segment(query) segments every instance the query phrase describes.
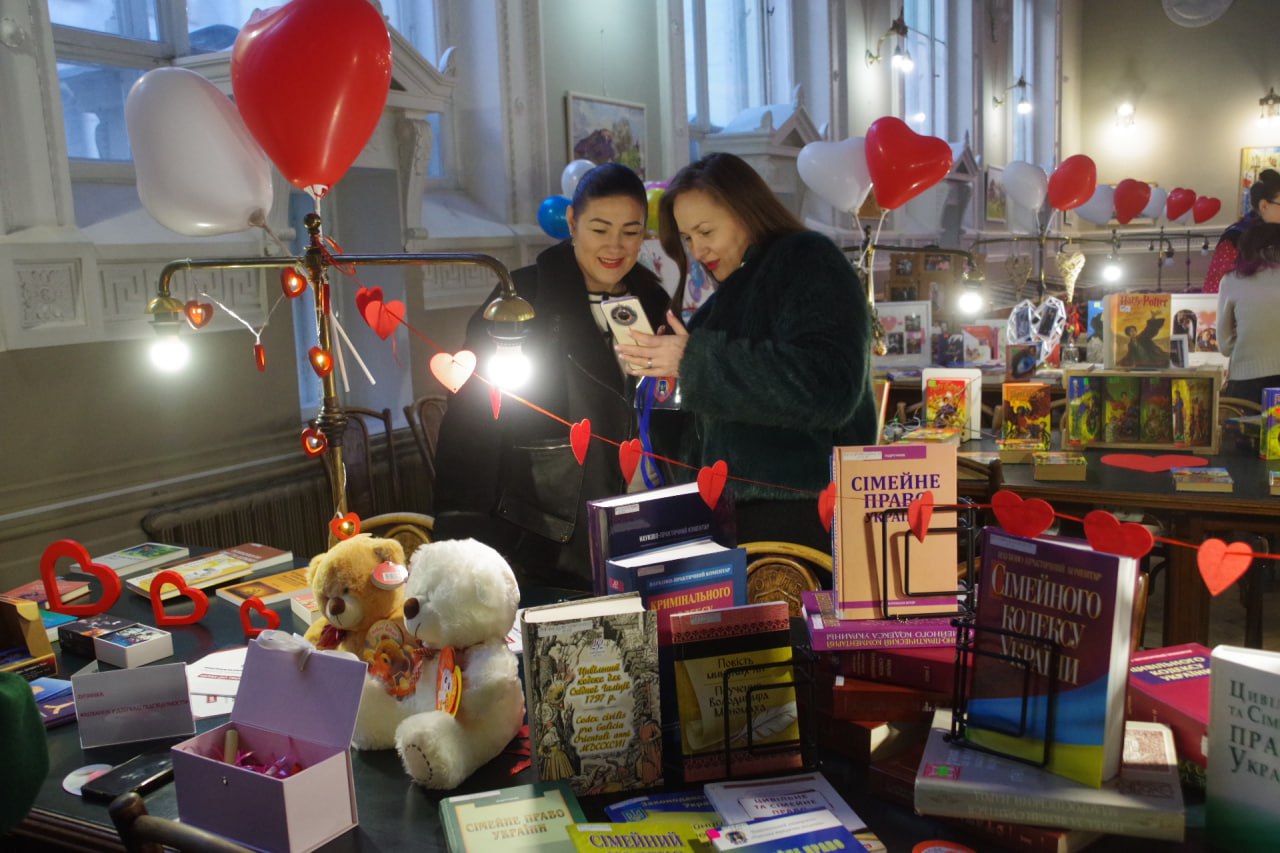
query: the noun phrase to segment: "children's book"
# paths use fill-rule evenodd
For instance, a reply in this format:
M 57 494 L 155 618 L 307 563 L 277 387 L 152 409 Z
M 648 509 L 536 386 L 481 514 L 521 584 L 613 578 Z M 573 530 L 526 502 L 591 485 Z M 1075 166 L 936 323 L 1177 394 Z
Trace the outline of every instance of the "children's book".
M 1011 343 L 1006 346 L 1006 363 L 1005 377 L 1006 381 L 1028 381 L 1035 374 L 1039 361 L 1040 349 L 1039 344 L 1031 343 Z
M 586 819 L 577 799 L 565 782 L 539 782 L 489 791 L 446 797 L 439 802 L 440 819 L 450 853 L 489 853 L 493 851 L 550 851 L 554 853 L 571 853 L 574 849 L 566 827 Z
M 1259 439 L 1259 452 L 1260 458 L 1270 460 L 1280 460 L 1280 388 L 1263 388 L 1261 403 L 1262 409 L 1262 416 Z
M 1139 400 L 1139 418 L 1140 440 L 1144 443 L 1171 443 L 1173 439 L 1171 409 L 1171 378 L 1167 376 L 1140 377 Z
M 1228 469 L 1221 467 L 1182 467 L 1170 469 L 1176 491 L 1210 492 L 1232 492 L 1234 487 L 1233 479 Z
M 982 374 L 977 368 L 925 368 L 922 373 L 923 406 L 922 425 L 928 427 L 948 427 L 966 430 L 964 438 L 979 438 L 981 411 L 980 405 Z
M 820 771 L 741 781 L 708 782 L 703 788 L 704 793 L 726 825 L 748 823 L 788 815 L 825 809 L 832 813 L 846 829 L 855 832 L 865 829 L 866 824 L 841 796 Z
M 1033 382 L 1005 382 L 1002 386 L 1003 422 L 1001 434 L 1001 448 L 1049 450 L 1051 437 L 1050 385 Z
M 199 589 L 211 588 L 273 566 L 291 562 L 294 556 L 289 551 L 253 543 L 245 543 L 231 548 L 224 549 L 138 576 L 127 578 L 124 585 L 139 595 L 149 596 L 153 580 L 160 572 L 173 571 L 181 575 L 188 587 Z M 161 595 L 162 601 L 177 597 L 180 593 L 176 586 L 166 585 Z
M 94 563 L 113 569 L 119 576 L 124 577 L 181 560 L 189 555 L 189 549 L 182 546 L 151 542 L 146 542 L 92 559 Z
M 1044 481 L 1087 481 L 1087 459 L 1083 453 L 1066 451 L 1035 452 L 1032 459 L 1034 479 Z
M 1136 376 L 1107 376 L 1105 380 L 1105 394 L 1103 402 L 1103 432 L 1104 440 L 1109 443 L 1138 443 L 1140 439 L 1140 379 Z
M 714 831 L 709 836 L 715 851 L 742 851 L 746 853 L 775 853 L 779 851 L 866 851 L 866 847 L 829 810 L 817 810 L 748 823 L 730 824 Z
M 1203 787 L 1203 772 L 1207 765 L 1207 745 L 1210 698 L 1210 649 L 1198 644 L 1189 643 L 1170 647 L 1135 651 L 1131 657 L 1126 703 L 1126 719 L 1164 723 L 1171 728 L 1181 765 L 1192 764 L 1199 769 L 1199 786 Z M 1183 777 L 1186 781 L 1189 775 L 1184 769 Z
M 1170 294 L 1163 294 L 1122 292 L 1110 294 L 1103 300 L 1106 319 L 1104 326 L 1104 366 L 1108 368 L 1168 368 L 1171 362 L 1170 347 L 1171 325 Z
M 828 590 L 811 591 L 801 591 L 802 608 L 812 651 L 828 652 L 869 649 L 916 647 L 935 647 L 954 648 L 956 641 L 956 628 L 952 625 L 950 616 L 922 617 L 907 619 L 841 619 L 837 614 L 835 593 Z
M 1190 447 L 1210 446 L 1216 416 L 1212 404 L 1212 379 L 1189 377 L 1173 379 L 1171 388 L 1173 433 L 1175 444 Z
M 1101 378 L 1082 375 L 1072 375 L 1068 377 L 1066 444 L 1086 446 L 1103 439 L 1102 425 L 1104 406 L 1103 384 Z
M 297 595 L 302 592 L 312 590 L 308 581 L 308 567 L 301 567 L 282 572 L 248 580 L 222 587 L 217 590 L 217 596 L 232 603 L 238 607 L 250 598 L 258 598 L 265 606 Z
M 1209 740 L 1206 797 L 1206 835 L 1224 850 L 1258 850 L 1273 847 L 1280 834 L 1280 770 L 1277 766 L 1280 710 L 1280 653 L 1224 645 L 1216 647 L 1211 654 Z
M 48 602 L 43 580 L 35 580 L 11 589 L 0 594 L 2 597 L 36 602 L 39 607 L 47 609 Z M 86 596 L 89 592 L 89 585 L 88 581 L 71 580 L 63 578 L 57 578 L 55 582 L 61 598 L 64 603 Z

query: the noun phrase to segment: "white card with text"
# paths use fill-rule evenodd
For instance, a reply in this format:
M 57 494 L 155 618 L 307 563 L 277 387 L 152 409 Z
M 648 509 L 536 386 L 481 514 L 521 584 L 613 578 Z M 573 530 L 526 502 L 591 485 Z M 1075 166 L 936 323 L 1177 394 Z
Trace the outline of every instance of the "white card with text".
M 154 666 L 76 674 L 71 677 L 82 748 L 167 737 L 192 735 L 195 730 L 184 662 Z

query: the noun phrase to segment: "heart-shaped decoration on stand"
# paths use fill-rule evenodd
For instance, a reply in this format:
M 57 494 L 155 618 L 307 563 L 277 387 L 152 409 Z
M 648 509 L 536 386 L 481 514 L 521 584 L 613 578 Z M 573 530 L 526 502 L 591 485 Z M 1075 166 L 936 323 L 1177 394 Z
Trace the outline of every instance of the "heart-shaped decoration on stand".
M 331 374 L 334 368 L 334 360 L 333 356 L 329 351 L 318 346 L 312 346 L 308 352 L 308 359 L 314 371 L 318 377 L 324 378 Z
M 287 267 L 281 270 L 280 279 L 282 291 L 287 298 L 294 299 L 301 295 L 307 288 L 307 278 L 294 267 Z
M 571 425 L 570 432 L 570 442 L 573 453 L 579 465 L 583 465 L 588 451 L 591 437 L 591 428 L 590 419 L 584 419 Z
M 474 371 L 476 364 L 476 356 L 468 350 L 461 350 L 454 354 L 444 353 L 438 353 L 431 358 L 429 364 L 431 372 L 436 379 L 448 390 L 456 393 L 468 380 Z
M 1202 543 L 1197 552 L 1197 564 L 1203 580 L 1211 595 L 1216 597 L 1239 579 L 1249 567 L 1253 558 L 1253 551 L 1245 542 L 1234 542 L 1229 545 L 1220 539 L 1210 538 Z
M 301 442 L 305 454 L 310 457 L 317 457 L 323 454 L 327 449 L 327 438 L 320 430 L 314 427 L 306 427 L 301 434 Z
M 185 577 L 177 571 L 167 570 L 159 572 L 152 580 L 149 593 L 156 626 L 173 626 L 198 623 L 206 614 L 209 606 L 207 595 L 201 590 L 188 586 Z M 170 585 L 176 588 L 178 595 L 190 599 L 194 605 L 192 613 L 181 616 L 170 615 L 165 610 L 163 595 L 164 589 Z
M 499 419 L 502 402 L 502 389 L 495 384 L 490 386 L 490 400 L 493 416 L 495 420 Z
M 369 301 L 362 312 L 362 316 L 379 337 L 385 340 L 393 333 L 403 320 L 405 315 L 405 306 L 400 300 L 382 301 Z
M 211 320 L 213 313 L 213 306 L 209 303 L 202 303 L 193 299 L 187 301 L 184 306 L 184 314 L 189 325 L 194 329 L 198 329 L 204 326 Z
M 361 519 L 355 512 L 349 512 L 342 516 L 337 516 L 329 521 L 329 528 L 334 538 L 340 541 L 354 537 L 361 532 Z
M 631 439 L 620 443 L 618 451 L 619 466 L 625 483 L 630 483 L 643 456 L 643 447 L 640 439 Z
M 724 460 L 717 460 L 713 465 L 702 467 L 697 476 L 697 483 L 700 496 L 709 507 L 714 510 L 724 489 L 728 477 L 727 464 Z
M 927 490 L 909 503 L 907 515 L 909 527 L 913 534 L 919 542 L 923 542 L 927 534 L 934 508 L 934 494 Z
M 1139 524 L 1131 522 L 1120 522 L 1112 513 L 1101 510 L 1092 510 L 1084 516 L 1083 525 L 1085 536 L 1091 547 L 1098 551 L 1139 559 L 1149 553 L 1154 545 L 1154 537 L 1149 529 Z
M 257 597 L 252 597 L 242 602 L 239 609 L 240 621 L 246 637 L 251 639 L 256 637 L 264 630 L 274 630 L 279 628 L 281 619 L 278 613 L 270 609 Z M 266 624 L 261 627 L 254 626 L 252 619 L 255 612 L 265 619 Z
M 108 567 L 93 563 L 85 547 L 79 542 L 68 539 L 52 542 L 43 552 L 40 563 L 40 574 L 47 602 L 46 609 L 58 613 L 80 617 L 92 616 L 105 612 L 115 604 L 122 592 L 122 583 L 119 575 Z M 71 605 L 63 602 L 57 584 L 57 561 L 64 558 L 73 560 L 80 566 L 80 571 L 98 579 L 102 586 L 102 595 L 95 601 Z
M 1040 499 L 1023 500 L 1018 494 L 1001 489 L 992 497 L 992 508 L 1001 527 L 1013 534 L 1030 538 L 1038 536 L 1049 528 L 1054 518 L 1054 512 L 1050 504 Z
M 827 532 L 831 531 L 837 494 L 837 487 L 835 482 L 830 482 L 818 496 L 818 511 L 821 523 Z

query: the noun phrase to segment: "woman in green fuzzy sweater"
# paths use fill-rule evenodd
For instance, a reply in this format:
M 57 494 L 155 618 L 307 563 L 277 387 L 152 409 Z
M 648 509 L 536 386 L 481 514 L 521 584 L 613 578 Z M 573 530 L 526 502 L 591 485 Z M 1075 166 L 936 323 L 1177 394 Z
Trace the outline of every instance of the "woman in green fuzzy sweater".
M 833 446 L 875 444 L 875 419 L 870 377 L 870 316 L 861 279 L 839 249 L 826 237 L 804 229 L 745 160 L 719 152 L 685 167 L 669 182 L 658 208 L 662 246 L 683 271 L 695 260 L 719 283 L 715 293 L 691 318 L 687 330 L 670 311 L 667 324 L 674 334 L 650 336 L 636 333 L 637 345 L 615 347 L 626 369 L 635 376 L 678 377 L 682 408 L 691 415 L 682 441 L 684 461 L 698 468 L 724 459 L 737 509 L 739 540 L 790 540 L 830 552 L 830 536 L 821 526 L 816 498 L 830 480 L 830 459 Z

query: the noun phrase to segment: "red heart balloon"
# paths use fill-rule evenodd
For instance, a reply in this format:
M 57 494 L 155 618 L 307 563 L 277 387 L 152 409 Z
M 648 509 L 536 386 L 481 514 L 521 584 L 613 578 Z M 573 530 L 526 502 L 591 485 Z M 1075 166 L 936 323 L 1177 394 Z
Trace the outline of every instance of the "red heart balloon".
M 1197 563 L 1203 580 L 1212 596 L 1216 596 L 1231 586 L 1248 568 L 1253 558 L 1251 549 L 1245 542 L 1235 542 L 1228 545 L 1219 539 L 1213 538 L 1203 541 L 1197 552 Z
M 451 392 L 455 392 L 464 385 L 474 371 L 476 363 L 476 356 L 468 350 L 461 350 L 454 354 L 438 353 L 431 358 L 429 364 L 431 372 L 440 383 Z
M 1218 214 L 1221 208 L 1221 202 L 1218 198 L 1201 196 L 1194 203 L 1192 210 L 1193 221 L 1198 224 L 1208 221 Z
M 1047 196 L 1052 207 L 1064 211 L 1080 206 L 1089 200 L 1096 189 L 1097 181 L 1096 163 L 1087 155 L 1077 154 L 1063 160 L 1049 178 Z
M 1175 221 L 1192 209 L 1197 196 L 1194 190 L 1187 188 L 1174 188 L 1169 194 L 1166 200 L 1166 217 L 1171 222 Z
M 954 155 L 949 144 L 940 138 L 916 134 L 902 119 L 887 115 L 874 121 L 868 129 L 865 138 L 865 149 L 868 170 L 878 206 L 887 209 L 895 209 L 944 179 L 951 170 Z
M 919 542 L 924 542 L 934 509 L 934 496 L 932 491 L 926 491 L 909 503 L 907 516 L 910 529 Z
M 391 44 L 386 25 L 379 11 L 366 0 L 295 0 L 251 16 L 235 40 L 231 58 L 231 82 L 236 106 L 252 135 L 289 182 L 320 197 L 342 177 L 361 152 L 381 118 L 389 91 L 392 66 Z
M 329 528 L 334 538 L 340 541 L 354 537 L 361 532 L 361 520 L 355 512 L 349 512 L 343 516 L 337 516 L 329 521 Z
M 323 454 L 327 449 L 327 438 L 319 429 L 312 427 L 308 427 L 303 430 L 301 434 L 301 440 L 305 455 L 312 457 L 317 457 Z
M 122 590 L 122 583 L 119 575 L 108 567 L 93 563 L 86 549 L 81 543 L 68 539 L 52 542 L 43 552 L 40 563 L 40 573 L 47 601 L 46 609 L 58 613 L 80 617 L 96 615 L 106 611 L 116 603 Z M 78 564 L 82 573 L 89 574 L 98 579 L 104 592 L 96 601 L 71 605 L 63 602 L 57 584 L 56 564 L 58 559 L 70 558 Z
M 1053 523 L 1054 511 L 1048 503 L 1040 499 L 1023 500 L 1018 494 L 1001 489 L 992 497 L 992 508 L 1001 527 L 1013 534 L 1030 538 L 1038 537 Z
M 697 483 L 700 495 L 706 504 L 714 510 L 723 491 L 728 476 L 726 463 L 722 460 L 717 460 L 713 465 L 702 467 L 697 476 Z
M 1103 464 L 1122 469 L 1151 473 L 1168 471 L 1180 467 L 1198 467 L 1207 465 L 1209 460 L 1198 456 L 1167 454 L 1155 456 L 1130 453 L 1105 454 L 1100 460 Z
M 631 439 L 620 443 L 618 453 L 619 465 L 625 482 L 630 483 L 643 456 L 643 448 L 640 439 Z
M 497 420 L 500 414 L 502 399 L 502 389 L 495 384 L 490 386 L 490 401 L 494 419 Z
M 591 437 L 591 427 L 589 419 L 584 419 L 572 425 L 570 431 L 570 441 L 572 450 L 579 464 L 584 464 Z
M 818 510 L 821 523 L 827 532 L 831 532 L 837 493 L 837 487 L 835 482 L 831 482 L 818 496 Z
M 318 377 L 323 378 L 329 375 L 334 370 L 334 360 L 332 354 L 328 351 L 318 346 L 314 346 L 309 349 L 308 358 L 314 371 Z
M 1084 516 L 1083 526 L 1086 539 L 1094 550 L 1139 559 L 1149 553 L 1154 545 L 1154 539 L 1150 530 L 1139 524 L 1131 522 L 1122 523 L 1111 513 L 1101 510 L 1092 510 Z
M 1114 187 L 1114 209 L 1117 221 L 1121 224 L 1127 224 L 1144 210 L 1151 198 L 1151 186 L 1145 182 L 1130 178 L 1121 181 Z
M 240 620 L 246 637 L 255 638 L 264 630 L 269 629 L 273 630 L 278 628 L 280 624 L 280 614 L 266 607 L 258 597 L 252 597 L 242 602 L 239 609 Z M 266 619 L 266 625 L 262 627 L 257 627 L 252 624 L 252 616 L 255 611 Z
M 405 313 L 405 307 L 402 301 L 396 300 L 389 301 L 368 301 L 362 314 L 372 329 L 384 340 L 392 334 L 403 320 Z
M 209 604 L 207 596 L 203 591 L 188 586 L 183 575 L 176 571 L 166 570 L 158 573 L 151 581 L 150 596 L 156 626 L 171 626 L 193 624 L 201 620 L 207 612 Z M 172 616 L 166 613 L 161 595 L 166 586 L 175 586 L 180 595 L 190 599 L 194 605 L 193 612 L 183 616 Z
M 287 267 L 282 269 L 280 278 L 282 290 L 285 296 L 291 299 L 298 297 L 306 290 L 307 284 L 307 278 L 295 268 L 291 267 Z
M 213 306 L 209 303 L 201 303 L 194 299 L 187 301 L 184 306 L 184 312 L 189 325 L 194 329 L 199 329 L 208 323 L 212 317 L 213 311 Z
M 357 291 L 355 297 L 355 302 L 358 310 L 361 316 L 365 316 L 365 310 L 368 305 L 375 302 L 381 302 L 385 299 L 381 287 L 376 286 L 372 288 L 360 287 Z

